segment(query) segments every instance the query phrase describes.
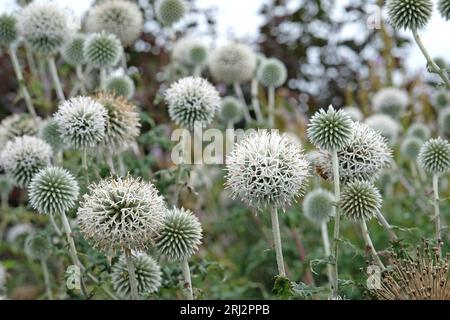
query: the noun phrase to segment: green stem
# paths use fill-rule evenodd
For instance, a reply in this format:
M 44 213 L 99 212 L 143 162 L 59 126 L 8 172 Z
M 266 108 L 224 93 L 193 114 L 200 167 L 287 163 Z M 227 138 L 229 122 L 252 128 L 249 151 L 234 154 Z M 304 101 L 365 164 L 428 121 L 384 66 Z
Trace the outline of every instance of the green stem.
M 76 68 L 76 73 L 79 85 L 80 90 L 83 95 L 86 95 L 86 89 L 84 75 L 81 65 L 77 65 Z
M 336 205 L 334 210 L 335 214 L 334 234 L 333 245 L 330 259 L 331 261 L 331 265 L 333 269 L 333 281 L 331 286 L 332 290 L 332 294 L 334 298 L 337 298 L 339 294 L 338 281 L 338 250 L 340 238 L 340 213 L 339 209 L 340 195 L 340 188 L 339 165 L 339 161 L 336 149 L 331 152 L 332 158 L 333 174 L 334 190 Z
M 268 120 L 270 129 L 271 128 L 274 128 L 275 122 L 275 88 L 271 86 L 271 87 L 268 88 L 268 104 L 269 120 Z
M 244 116 L 246 120 L 247 123 L 251 122 L 252 119 L 248 110 L 248 107 L 245 101 L 245 100 L 240 84 L 237 82 L 236 81 L 233 85 L 234 90 L 236 95 L 241 102 L 242 106 L 243 106 Z
M 377 252 L 374 247 L 368 231 L 367 225 L 364 219 L 360 223 L 363 238 L 366 246 L 370 251 L 375 261 L 383 271 L 385 267 L 380 258 Z
M 258 80 L 256 77 L 252 79 L 251 84 L 251 85 L 252 105 L 255 112 L 256 116 L 258 122 L 261 123 L 263 122 L 263 117 L 260 106 L 258 96 L 259 85 Z
M 100 67 L 100 88 L 102 91 L 106 91 L 106 69 L 102 67 L 101 69 Z
M 60 237 L 63 235 L 62 232 L 58 226 L 54 218 L 53 214 L 49 214 L 49 219 L 57 235 Z
M 392 227 L 388 222 L 382 213 L 378 211 L 376 215 L 377 220 L 378 220 L 388 234 L 391 241 L 395 241 L 399 239 L 398 238 L 397 235 L 393 232 L 393 228 Z
M 184 279 L 184 288 L 187 289 L 187 298 L 188 300 L 192 300 L 194 299 L 191 278 L 190 270 L 188 261 L 185 257 L 182 262 L 182 271 Z
M 440 215 L 439 198 L 439 194 L 438 175 L 434 173 L 433 178 L 433 193 L 434 211 L 435 231 L 435 236 L 437 241 L 440 241 L 441 237 L 441 224 Z
M 277 264 L 278 268 L 278 272 L 280 276 L 286 276 L 286 275 L 283 256 L 280 232 L 278 217 L 278 209 L 275 207 L 271 207 L 270 213 L 271 211 L 272 228 L 274 244 L 276 255 Z
M 130 288 L 131 292 L 131 298 L 134 300 L 139 300 L 138 289 L 136 277 L 134 264 L 132 258 L 131 252 L 129 249 L 125 249 L 124 252 L 125 257 L 128 271 Z
M 85 179 L 87 185 L 89 185 L 89 176 L 87 160 L 87 152 L 88 151 L 84 150 L 82 152 L 82 166 Z
M 324 222 L 321 225 L 321 231 L 323 244 L 324 248 L 325 255 L 329 260 L 331 253 L 330 242 L 328 232 L 327 224 L 328 223 Z M 330 285 L 331 286 L 333 279 L 333 269 L 329 263 L 327 265 L 327 275 Z
M 2 191 L 1 194 L 1 207 L 4 211 L 5 210 L 9 207 L 9 193 L 4 191 Z
M 61 83 L 56 66 L 54 56 L 50 56 L 49 58 L 48 56 L 48 62 L 51 76 L 57 96 L 60 101 L 65 101 L 65 96 L 62 87 Z
M 49 273 L 47 264 L 46 259 L 40 259 L 41 265 L 42 270 L 44 278 L 44 282 L 46 291 L 47 298 L 50 300 L 53 300 L 52 290 L 51 289 Z

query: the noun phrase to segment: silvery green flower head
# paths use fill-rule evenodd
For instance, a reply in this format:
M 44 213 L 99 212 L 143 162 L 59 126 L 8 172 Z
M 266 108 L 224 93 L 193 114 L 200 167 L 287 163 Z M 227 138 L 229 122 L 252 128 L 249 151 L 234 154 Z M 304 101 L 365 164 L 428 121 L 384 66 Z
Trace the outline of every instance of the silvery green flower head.
M 18 18 L 20 32 L 27 44 L 38 54 L 45 56 L 56 54 L 63 46 L 65 42 L 72 38 L 80 27 L 80 23 L 75 19 L 75 15 L 68 10 L 59 6 L 54 2 L 34 1 L 22 9 Z
M 170 118 L 177 124 L 188 129 L 192 129 L 196 126 L 206 127 L 212 122 L 216 114 L 221 108 L 221 100 L 217 89 L 205 79 L 198 77 L 187 77 L 174 82 L 165 93 L 165 100 L 168 106 Z
M 156 245 L 160 253 L 164 255 L 173 261 L 182 261 L 189 258 L 198 251 L 198 248 L 201 243 L 202 235 L 202 227 L 197 217 L 189 210 L 175 207 L 169 210 L 168 210 L 164 218 L 163 226 L 156 241 Z
M 348 219 L 356 221 L 370 220 L 374 216 L 379 213 L 382 205 L 382 198 L 380 193 L 377 188 L 373 186 L 370 182 L 364 181 L 354 181 L 347 184 L 342 191 L 340 201 L 340 207 L 343 213 Z
M 61 52 L 64 61 L 73 66 L 77 66 L 85 63 L 84 46 L 86 40 L 86 36 L 80 33 L 76 35 L 65 44 L 62 49 Z
M 450 107 L 448 107 L 441 110 L 438 115 L 438 124 L 440 129 L 444 134 L 449 135 L 450 135 Z
M 135 91 L 135 86 L 133 81 L 129 76 L 125 75 L 115 75 L 107 79 L 106 83 L 106 87 L 107 91 L 116 95 L 121 96 L 127 99 L 131 99 L 134 95 Z
M 365 124 L 371 128 L 377 131 L 388 140 L 391 145 L 394 145 L 396 142 L 401 128 L 399 123 L 391 117 L 387 115 L 383 114 L 374 114 L 365 120 Z
M 159 22 L 166 26 L 171 26 L 176 23 L 180 21 L 185 15 L 187 10 L 185 0 L 157 0 L 155 4 L 155 10 L 156 16 Z
M 222 99 L 222 106 L 220 114 L 220 117 L 223 121 L 228 122 L 236 123 L 242 120 L 244 116 L 243 109 L 244 107 L 240 101 L 240 100 L 232 96 L 227 96 Z
M 103 32 L 90 34 L 87 38 L 84 45 L 83 50 L 87 62 L 97 68 L 103 68 L 112 67 L 116 65 L 122 57 L 123 53 L 123 48 L 121 43 L 117 36 L 113 34 L 102 31 Z
M 450 94 L 447 89 L 441 89 L 436 91 L 435 91 L 432 96 L 432 103 L 434 108 L 438 111 L 444 108 L 449 107 L 450 107 Z
M 137 284 L 138 294 L 142 297 L 152 293 L 157 292 L 161 285 L 162 277 L 162 273 L 160 267 L 157 263 L 151 256 L 144 254 L 140 254 L 133 257 L 132 262 L 134 266 Z M 114 290 L 122 297 L 129 298 L 131 293 L 131 289 L 129 279 L 129 275 L 126 260 L 124 256 L 121 256 L 117 262 L 113 265 L 111 275 L 111 280 Z
M 157 189 L 152 183 L 139 180 L 128 175 L 127 177 L 108 178 L 89 186 L 89 191 L 84 197 L 78 212 L 78 218 L 80 230 L 84 237 L 96 248 L 105 252 L 111 251 L 134 250 L 143 251 L 151 246 L 163 226 L 164 216 L 167 210 L 163 198 L 158 193 Z
M 424 170 L 433 174 L 444 174 L 450 170 L 450 143 L 440 137 L 435 139 L 431 139 L 424 143 L 420 150 L 418 158 L 418 163 Z
M 6 48 L 11 46 L 18 38 L 18 33 L 17 20 L 15 16 L 7 14 L 4 14 L 0 15 L 0 48 L 1 46 Z
M 230 189 L 232 198 L 238 198 L 245 203 L 254 208 L 262 208 L 268 206 L 273 206 L 285 208 L 298 196 L 302 194 L 309 176 L 309 165 L 305 158 L 302 147 L 296 141 L 284 134 L 273 131 L 260 130 L 252 133 L 236 144 L 226 159 L 226 188 Z
M 54 114 L 54 118 L 58 125 L 62 140 L 71 148 L 77 150 L 86 150 L 95 148 L 104 140 L 105 133 L 107 112 L 103 105 L 89 97 L 78 96 L 63 102 L 59 106 L 58 111 Z
M 423 140 L 414 136 L 406 136 L 401 145 L 401 153 L 404 158 L 414 161 L 416 160 L 419 154 L 421 148 L 423 144 Z
M 25 252 L 29 258 L 37 260 L 43 260 L 47 259 L 50 255 L 52 250 L 52 245 L 48 233 L 44 231 L 39 231 L 41 232 L 32 233 L 26 238 L 25 243 Z
M 54 118 L 49 118 L 42 122 L 42 123 L 39 130 L 39 137 L 50 145 L 55 151 L 64 149 L 64 143 L 61 137 L 60 129 L 58 124 Z
M 35 174 L 39 172 L 43 168 L 51 164 L 52 149 L 48 144 L 39 138 L 27 136 L 18 137 L 11 141 L 9 141 L 1 152 L 0 157 L 0 165 L 6 172 L 8 179 L 16 186 L 22 188 L 26 188 Z
M 232 42 L 215 49 L 209 57 L 208 66 L 213 77 L 216 81 L 228 84 L 245 82 L 251 80 L 255 72 L 257 59 L 255 54 L 248 45 Z
M 341 109 L 348 114 L 353 121 L 363 121 L 364 117 L 364 116 L 360 109 L 354 106 L 347 106 Z
M 328 221 L 334 214 L 334 209 L 336 205 L 334 195 L 330 192 L 326 190 L 320 188 L 307 193 L 302 204 L 303 208 L 303 212 L 306 217 L 313 222 L 319 225 Z
M 431 135 L 431 132 L 428 126 L 422 123 L 421 123 L 416 122 L 409 126 L 406 132 L 406 135 L 411 137 L 415 137 L 420 139 L 424 141 L 429 139 Z
M 207 61 L 208 55 L 208 48 L 201 39 L 190 37 L 185 37 L 178 40 L 175 44 L 172 53 L 172 59 L 180 63 L 185 66 L 190 67 L 200 66 L 204 65 Z
M 67 212 L 74 207 L 79 195 L 79 188 L 78 183 L 74 176 L 65 169 L 58 167 L 47 167 L 38 172 L 32 179 L 28 188 L 29 200 L 32 207 L 42 214 L 62 214 Z
M 372 101 L 374 110 L 375 112 L 382 113 L 386 114 L 394 118 L 397 118 L 402 115 L 405 111 L 408 105 L 409 101 L 408 95 L 406 91 L 393 87 L 391 87 L 382 89 L 375 94 Z
M 307 132 L 310 141 L 318 148 L 329 151 L 343 149 L 351 140 L 352 136 L 353 122 L 348 114 L 341 110 L 335 110 L 331 104 L 327 110 L 321 109 L 314 114 L 309 123 Z
M 22 113 L 10 115 L 3 119 L 0 125 L 0 143 L 5 143 L 17 137 L 26 136 L 35 136 L 38 132 L 39 128 L 37 127 L 41 124 L 41 119 L 37 117 L 37 124 L 34 118 L 30 115 L 26 113 Z
M 88 32 L 93 33 L 104 31 L 114 34 L 118 37 L 124 46 L 128 46 L 134 43 L 139 37 L 143 29 L 144 20 L 142 11 L 140 9 L 138 4 L 128 0 L 108 0 L 99 3 L 90 10 L 86 19 L 86 28 Z
M 277 88 L 281 86 L 285 82 L 287 78 L 287 71 L 286 67 L 283 62 L 279 60 L 274 58 L 266 59 L 261 63 L 258 69 L 258 77 L 259 81 L 263 86 L 268 87 L 272 87 Z
M 412 31 L 418 29 L 423 29 L 427 25 L 430 20 L 432 15 L 433 5 L 432 0 L 388 0 L 387 5 L 389 22 L 397 29 L 403 29 Z
M 438 9 L 442 17 L 446 20 L 450 20 L 450 1 L 448 0 L 439 0 L 438 3 Z

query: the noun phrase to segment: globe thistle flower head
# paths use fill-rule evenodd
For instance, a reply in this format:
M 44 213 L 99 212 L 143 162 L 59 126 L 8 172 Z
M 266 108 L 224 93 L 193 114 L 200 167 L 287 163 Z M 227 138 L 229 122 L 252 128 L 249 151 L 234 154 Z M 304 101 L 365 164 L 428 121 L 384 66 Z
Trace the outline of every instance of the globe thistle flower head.
M 32 179 L 28 188 L 29 194 L 29 200 L 32 207 L 42 214 L 62 214 L 67 212 L 74 207 L 79 195 L 79 188 L 78 183 L 73 175 L 63 168 L 57 167 L 47 167 L 38 172 Z
M 426 143 L 422 145 L 418 158 L 419 165 L 426 171 L 435 174 L 442 174 L 448 172 L 450 169 L 450 143 L 440 137 L 436 139 L 429 139 Z
M 86 150 L 96 148 L 103 139 L 105 135 L 106 119 L 107 113 L 105 108 L 98 102 L 89 97 L 74 97 L 69 100 L 63 102 L 59 107 L 57 113 L 53 116 L 59 128 L 61 137 L 66 144 L 70 147 L 77 150 Z
M 418 29 L 423 29 L 427 25 L 431 18 L 432 14 L 433 5 L 431 0 L 389 0 L 387 3 L 388 14 L 388 18 L 391 24 L 397 29 L 403 29 L 412 31 Z
M 197 217 L 190 211 L 183 208 L 174 208 L 168 210 L 164 218 L 163 226 L 156 241 L 156 245 L 160 253 L 164 255 L 173 261 L 183 261 L 184 259 L 188 259 L 197 251 L 202 239 L 202 227 Z
M 0 16 L 0 46 L 2 46 L 6 48 L 12 46 L 10 45 L 18 39 L 17 19 L 12 15 L 3 14 L 1 15 Z
M 95 67 L 100 68 L 112 67 L 116 65 L 119 61 L 122 56 L 123 52 L 123 48 L 121 43 L 119 39 L 113 34 L 102 31 L 102 32 L 89 35 L 86 40 L 83 49 L 84 55 L 87 62 Z
M 162 274 L 160 267 L 157 263 L 150 255 L 141 254 L 140 255 L 133 257 L 132 260 L 134 266 L 137 284 L 138 294 L 143 297 L 147 295 L 158 291 L 159 287 L 161 286 Z M 111 280 L 114 290 L 122 297 L 130 297 L 131 293 L 131 289 L 129 281 L 129 275 L 126 260 L 124 256 L 121 256 L 118 261 L 113 265 L 111 275 Z
M 394 118 L 397 118 L 403 114 L 408 106 L 409 100 L 407 93 L 403 90 L 393 87 L 385 88 L 376 93 L 372 100 L 374 111 L 380 113 L 386 114 Z
M 111 251 L 136 250 L 144 251 L 152 244 L 162 228 L 166 207 L 164 201 L 153 184 L 128 176 L 124 178 L 119 177 L 106 179 L 89 186 L 89 193 L 85 195 L 78 211 L 79 229 L 86 239 L 96 248 L 104 252 Z
M 431 134 L 429 127 L 422 123 L 413 123 L 413 124 L 409 126 L 406 132 L 406 136 L 415 137 L 419 138 L 423 141 L 427 140 L 430 138 Z
M 433 97 L 433 107 L 438 111 L 444 108 L 449 107 L 450 107 L 450 93 L 445 89 L 440 89 L 442 90 L 438 90 L 433 94 L 432 99 Z
M 4 170 L 8 178 L 12 182 L 14 186 L 21 188 L 26 188 L 35 174 L 39 172 L 43 168 L 51 164 L 52 149 L 48 144 L 39 138 L 27 136 L 18 137 L 13 140 L 8 142 L 0 155 L 0 165 Z
M 28 236 L 25 241 L 25 252 L 30 259 L 39 260 L 43 260 L 47 259 L 50 255 L 52 250 L 52 247 L 49 236 L 46 232 L 40 231 L 42 232 L 33 233 Z
M 446 108 L 441 110 L 438 115 L 438 124 L 440 129 L 444 134 L 449 135 L 450 135 L 450 107 L 448 107 Z
M 208 49 L 204 43 L 200 39 L 188 37 L 179 39 L 175 44 L 172 53 L 172 59 L 178 62 L 187 67 L 200 66 L 204 65 L 206 63 L 208 55 Z
M 64 149 L 64 143 L 62 139 L 58 123 L 56 121 L 54 118 L 51 118 L 46 120 L 41 124 L 39 132 L 39 137 L 50 145 L 55 151 Z
M 84 46 L 86 40 L 86 36 L 82 34 L 77 34 L 64 45 L 61 51 L 61 54 L 65 62 L 73 66 L 77 66 L 85 63 Z
M 309 165 L 305 158 L 301 146 L 291 138 L 285 135 L 280 135 L 277 131 L 269 132 L 262 130 L 257 132 L 250 134 L 240 142 L 236 144 L 226 159 L 226 188 L 231 190 L 232 198 L 237 198 L 252 207 L 260 208 L 272 205 L 277 207 L 286 208 L 295 198 L 303 193 L 309 174 Z
M 303 212 L 306 217 L 313 222 L 319 225 L 328 221 L 330 217 L 334 215 L 335 202 L 335 198 L 333 194 L 326 190 L 320 188 L 307 193 L 303 201 Z
M 258 78 L 261 84 L 266 87 L 272 87 L 277 88 L 281 86 L 285 82 L 287 78 L 287 71 L 286 67 L 283 62 L 279 60 L 274 58 L 270 58 L 262 62 L 258 69 Z
M 236 123 L 242 120 L 244 115 L 243 112 L 243 107 L 241 102 L 236 98 L 231 96 L 228 96 L 222 99 L 222 106 L 220 114 L 220 117 L 223 121 L 228 122 Z
M 399 123 L 389 116 L 384 114 L 374 114 L 366 119 L 365 122 L 366 125 L 377 131 L 388 140 L 391 145 L 394 145 L 397 140 L 400 129 Z
M 252 50 L 247 45 L 236 43 L 230 43 L 214 50 L 210 56 L 208 63 L 209 69 L 214 79 L 219 82 L 223 82 L 227 84 L 238 83 L 249 81 L 253 77 L 256 67 L 256 56 Z
M 353 121 L 363 121 L 364 117 L 364 116 L 360 109 L 356 107 L 352 106 L 347 106 L 342 109 L 342 110 L 348 114 Z
M 340 201 L 340 207 L 344 215 L 350 220 L 359 221 L 368 220 L 375 216 L 380 211 L 382 204 L 382 198 L 380 192 L 370 182 L 364 181 L 354 181 L 347 184 L 342 191 Z
M 50 2 L 34 1 L 23 8 L 18 18 L 18 24 L 21 34 L 28 45 L 38 54 L 45 56 L 56 54 L 63 46 L 67 40 L 71 39 L 79 28 L 79 21 L 74 20 L 74 15 L 67 10 L 58 6 L 55 2 Z
M 321 109 L 313 115 L 308 126 L 308 130 L 307 131 L 309 139 L 315 146 L 321 149 L 330 151 L 333 150 L 339 150 L 346 146 L 350 142 L 352 135 L 353 122 L 348 114 L 341 110 L 335 110 L 331 104 L 327 111 Z
M 143 25 L 144 21 L 142 12 L 137 4 L 131 1 L 125 0 L 108 0 L 98 4 L 90 10 L 86 19 L 86 28 L 88 32 L 93 33 L 104 31 L 116 35 L 120 40 L 124 46 L 128 46 L 134 43 L 139 37 L 143 29 Z
M 187 10 L 185 0 L 158 0 L 155 4 L 155 10 L 156 16 L 159 22 L 166 26 L 171 26 L 181 20 L 184 16 Z
M 133 81 L 129 76 L 125 75 L 116 75 L 118 76 L 113 76 L 106 80 L 106 88 L 108 92 L 121 96 L 127 99 L 131 99 L 134 95 L 135 91 L 135 86 Z
M 197 125 L 204 127 L 208 126 L 213 120 L 215 115 L 221 108 L 221 100 L 218 91 L 205 79 L 197 77 L 186 77 L 172 84 L 165 94 L 165 100 L 168 105 L 170 118 L 177 124 L 188 129 L 192 129 Z
M 439 0 L 438 3 L 438 10 L 443 18 L 448 21 L 449 19 L 450 21 L 450 1 L 448 0 Z
M 423 144 L 423 140 L 413 136 L 407 136 L 403 141 L 401 145 L 401 153 L 404 158 L 414 161 L 416 160 L 419 154 L 421 148 Z
M 40 123 L 40 118 L 37 119 L 37 124 L 35 119 L 30 115 L 26 113 L 21 113 L 19 114 L 14 114 L 4 118 L 0 125 L 0 142 L 6 143 L 8 141 L 12 140 L 17 137 L 26 136 L 35 136 L 38 132 L 39 128 L 38 127 Z

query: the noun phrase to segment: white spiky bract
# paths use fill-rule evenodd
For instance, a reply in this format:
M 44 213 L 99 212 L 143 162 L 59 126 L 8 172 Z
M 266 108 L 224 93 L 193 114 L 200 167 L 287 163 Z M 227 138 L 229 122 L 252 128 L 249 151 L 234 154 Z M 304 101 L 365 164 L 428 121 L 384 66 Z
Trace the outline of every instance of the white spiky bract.
M 450 20 L 450 0 L 439 0 L 438 5 L 438 9 L 442 17 L 446 20 Z
M 261 84 L 266 87 L 272 87 L 277 88 L 281 86 L 285 82 L 287 78 L 287 71 L 286 67 L 283 62 L 279 60 L 274 58 L 266 59 L 261 63 L 258 69 L 258 79 Z
M 240 83 L 248 81 L 253 77 L 256 67 L 256 56 L 249 46 L 242 44 L 233 42 L 215 49 L 209 57 L 208 66 L 211 73 L 214 79 L 219 82 L 223 82 L 227 84 L 236 83 Z
M 414 161 L 416 160 L 419 154 L 421 148 L 423 144 L 423 140 L 417 137 L 413 136 L 407 136 L 403 141 L 400 148 L 402 156 L 407 159 Z
M 346 146 L 351 141 L 353 129 L 353 122 L 347 113 L 341 110 L 335 110 L 331 104 L 327 110 L 321 109 L 313 115 L 308 125 L 308 129 L 307 131 L 309 139 L 315 146 L 321 149 L 330 151 L 335 150 L 339 150 Z
M 79 28 L 79 21 L 76 22 L 75 15 L 68 10 L 57 5 L 56 2 L 50 2 L 34 1 L 23 8 L 18 17 L 20 32 L 27 44 L 37 53 L 44 56 L 53 55 L 57 53 L 67 41 L 73 37 Z
M 136 278 L 138 294 L 144 296 L 158 291 L 159 287 L 161 286 L 162 274 L 160 267 L 157 263 L 151 256 L 145 254 L 141 254 L 132 258 L 132 262 L 134 266 Z M 129 297 L 131 293 L 131 289 L 129 279 L 129 274 L 125 257 L 121 256 L 118 261 L 113 265 L 111 275 L 111 281 L 114 289 L 121 297 Z
M 413 124 L 409 126 L 406 132 L 406 136 L 416 137 L 424 141 L 429 139 L 431 135 L 431 132 L 428 126 L 422 123 L 413 123 Z
M 319 225 L 328 221 L 334 214 L 335 203 L 335 199 L 334 195 L 330 192 L 326 190 L 320 188 L 307 193 L 303 201 L 302 208 L 303 206 L 303 212 L 306 217 L 313 222 Z
M 226 187 L 231 190 L 232 196 L 255 208 L 261 208 L 270 205 L 285 208 L 302 193 L 309 177 L 309 165 L 306 160 L 301 146 L 292 139 L 285 135 L 281 135 L 277 132 L 269 132 L 261 130 L 246 137 L 240 142 L 236 144 L 226 160 Z
M 12 46 L 10 45 L 18 39 L 18 35 L 17 20 L 15 16 L 6 14 L 2 14 L 1 16 L 0 14 L 0 46 L 7 47 Z
M 448 107 L 441 110 L 438 115 L 438 124 L 441 131 L 445 134 L 450 135 L 450 107 Z
M 387 139 L 392 146 L 397 141 L 398 135 L 400 131 L 400 127 L 399 123 L 389 116 L 384 114 L 374 114 L 366 119 L 365 122 L 366 125 L 377 131 Z
M 89 193 L 84 196 L 81 206 L 78 210 L 78 215 L 80 230 L 83 235 L 94 247 L 103 251 L 144 250 L 153 244 L 163 225 L 164 214 L 167 210 L 164 201 L 153 184 L 128 176 L 124 178 L 108 178 L 89 186 Z
M 435 174 L 442 174 L 448 172 L 450 169 L 450 143 L 440 137 L 435 139 L 431 139 L 424 143 L 420 151 L 418 158 L 418 162 L 420 166 L 428 172 Z
M 171 26 L 181 20 L 184 16 L 187 10 L 185 0 L 158 0 L 155 4 L 155 11 L 157 19 L 165 26 Z
M 64 149 L 64 143 L 61 137 L 61 135 L 58 124 L 54 118 L 49 118 L 42 123 L 39 130 L 39 137 L 50 145 L 55 151 Z
M 35 136 L 38 132 L 39 129 L 38 126 L 40 123 L 41 119 L 37 117 L 37 124 L 35 119 L 30 115 L 26 113 L 19 114 L 14 114 L 7 117 L 3 119 L 0 125 L 0 143 L 5 143 L 17 137 L 26 136 Z
M 388 18 L 390 22 L 395 28 L 399 29 L 412 30 L 421 29 L 425 27 L 428 23 L 431 18 L 432 14 L 433 5 L 431 0 L 389 0 L 387 3 L 388 14 Z
M 203 42 L 203 41 L 197 38 L 185 37 L 178 40 L 175 44 L 172 53 L 172 58 L 179 63 L 185 66 L 191 67 L 204 65 L 206 63 L 208 56 L 208 50 L 207 46 Z
M 54 118 L 59 127 L 61 137 L 65 143 L 67 143 L 69 147 L 78 150 L 86 150 L 94 148 L 101 143 L 105 135 L 107 111 L 100 103 L 89 97 L 74 97 L 69 100 L 63 102 L 59 107 L 57 112 L 55 113 Z
M 52 245 L 50 241 L 49 235 L 45 232 L 41 231 L 42 232 L 33 233 L 28 236 L 25 241 L 25 254 L 32 259 L 39 260 L 43 260 L 49 257 L 51 253 L 52 249 Z
M 375 112 L 382 113 L 386 114 L 394 118 L 397 118 L 402 115 L 405 111 L 408 105 L 409 101 L 407 91 L 392 87 L 382 89 L 375 94 L 372 101 L 374 110 Z
M 242 104 L 239 99 L 236 98 L 232 96 L 227 96 L 222 99 L 222 106 L 220 114 L 220 118 L 224 121 L 229 122 L 236 123 L 242 120 L 244 116 L 243 108 Z
M 364 116 L 360 109 L 356 107 L 352 106 L 347 106 L 342 109 L 342 110 L 348 114 L 353 121 L 363 121 L 364 117 Z
M 85 42 L 83 49 L 84 55 L 87 62 L 95 67 L 100 68 L 114 67 L 119 61 L 122 56 L 123 52 L 123 48 L 121 43 L 117 36 L 103 31 L 99 33 L 94 33 L 88 36 Z
M 79 195 L 79 188 L 78 183 L 73 175 L 65 169 L 58 167 L 47 167 L 38 172 L 32 179 L 28 188 L 29 196 L 29 200 L 32 207 L 42 214 L 64 214 L 74 207 Z
M 131 99 L 134 95 L 135 91 L 135 86 L 133 81 L 129 76 L 125 75 L 117 75 L 111 77 L 107 79 L 106 84 L 106 88 L 108 92 L 121 96 L 127 99 Z
M 186 77 L 172 84 L 165 94 L 165 100 L 168 105 L 170 118 L 177 124 L 187 129 L 191 129 L 198 125 L 202 127 L 206 127 L 213 121 L 214 117 L 221 107 L 221 100 L 217 89 L 205 79 L 197 77 Z
M 377 188 L 373 186 L 370 182 L 364 181 L 354 181 L 347 184 L 342 191 L 340 201 L 340 207 L 344 215 L 350 220 L 359 221 L 368 220 L 375 216 L 380 211 L 382 204 L 382 198 L 380 193 Z
M 118 37 L 124 46 L 128 46 L 134 43 L 139 37 L 143 29 L 143 25 L 144 21 L 142 12 L 137 4 L 131 1 L 125 0 L 108 0 L 98 4 L 90 10 L 86 19 L 86 27 L 87 31 L 92 33 L 104 31 L 114 34 Z
M 1 152 L 0 157 L 0 165 L 5 171 L 7 176 L 15 186 L 22 188 L 26 188 L 35 174 L 39 172 L 43 168 L 51 164 L 52 149 L 48 144 L 39 138 L 27 136 L 22 136 L 8 142 L 5 147 Z
M 65 62 L 73 66 L 77 66 L 85 63 L 84 46 L 87 37 L 83 34 L 77 34 L 64 45 L 61 51 L 61 54 Z

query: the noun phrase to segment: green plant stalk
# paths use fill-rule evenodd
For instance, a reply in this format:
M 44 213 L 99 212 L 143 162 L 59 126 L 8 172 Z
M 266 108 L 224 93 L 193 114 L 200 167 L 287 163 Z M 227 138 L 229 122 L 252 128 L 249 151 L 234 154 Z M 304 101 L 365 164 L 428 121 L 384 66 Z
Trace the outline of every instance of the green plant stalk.
M 185 257 L 182 262 L 182 271 L 184 279 L 184 288 L 187 289 L 187 299 L 190 300 L 194 300 L 193 291 L 192 285 L 191 278 L 190 270 L 188 261 Z
M 138 289 L 136 277 L 134 264 L 132 260 L 132 257 L 131 252 L 129 249 L 125 249 L 124 252 L 125 257 L 129 276 L 129 281 L 131 293 L 131 296 L 132 300 L 139 300 Z
M 1 194 L 1 207 L 4 211 L 5 210 L 9 207 L 9 193 L 4 191 L 2 191 Z
M 371 238 L 368 231 L 367 225 L 365 220 L 362 220 L 360 223 L 363 239 L 366 246 L 370 251 L 375 261 L 382 270 L 386 269 L 373 245 Z
M 65 101 L 65 97 L 64 92 L 62 88 L 61 82 L 59 77 L 58 74 L 55 62 L 54 56 L 50 56 L 49 58 L 48 56 L 48 61 L 50 72 L 54 87 L 56 91 L 57 96 L 60 101 Z
M 102 91 L 106 91 L 106 69 L 103 67 L 101 67 L 100 70 L 100 88 Z
M 244 95 L 241 88 L 240 84 L 238 82 L 234 82 L 233 85 L 234 91 L 239 100 L 240 100 L 243 107 L 244 115 L 244 117 L 247 123 L 251 122 L 252 120 L 252 119 L 249 112 L 248 107 L 245 101 Z
M 43 272 L 45 288 L 47 297 L 49 300 L 53 300 L 52 290 L 51 289 L 50 280 L 47 262 L 46 259 L 40 259 L 42 271 Z
M 275 88 L 272 86 L 268 88 L 268 104 L 269 120 L 268 120 L 270 129 L 271 128 L 274 128 L 275 124 Z
M 263 122 L 263 117 L 260 106 L 258 96 L 259 87 L 258 78 L 254 77 L 251 82 L 251 86 L 252 104 L 253 110 L 255 111 L 256 117 L 258 122 L 261 123 Z
M 53 214 L 49 214 L 49 218 L 50 222 L 56 233 L 59 237 L 62 237 L 63 234 L 56 222 L 54 218 Z
M 325 256 L 329 259 L 331 254 L 330 243 L 328 232 L 327 224 L 328 223 L 324 222 L 321 225 L 321 232 L 324 250 Z M 329 263 L 327 265 L 327 275 L 330 285 L 331 286 L 333 279 L 333 269 Z
M 278 274 L 281 276 L 286 276 L 285 268 L 284 263 L 281 240 L 279 223 L 278 218 L 278 210 L 276 207 L 272 206 L 270 212 L 271 212 L 272 228 L 273 237 L 277 263 L 278 269 Z
M 332 250 L 330 258 L 331 262 L 331 266 L 333 269 L 332 275 L 333 279 L 331 286 L 332 291 L 332 295 L 335 299 L 339 296 L 338 279 L 338 250 L 340 238 L 340 212 L 339 208 L 340 196 L 340 186 L 339 165 L 339 161 L 336 149 L 331 151 L 332 159 L 333 172 L 334 192 L 336 204 L 334 211 L 335 211 L 335 215 L 334 234 Z
M 440 217 L 439 196 L 439 192 L 438 175 L 434 173 L 433 178 L 433 194 L 434 212 L 435 232 L 435 236 L 437 241 L 440 241 L 441 237 L 441 222 Z
M 38 75 L 38 72 L 36 62 L 31 49 L 29 46 L 30 45 L 25 45 L 25 50 L 27 62 L 30 69 L 31 73 L 35 79 Z
M 376 215 L 377 220 L 378 220 L 388 234 L 391 241 L 395 241 L 399 239 L 398 238 L 397 235 L 393 232 L 393 228 L 392 227 L 388 222 L 382 213 L 378 211 Z
M 87 156 L 87 151 L 85 150 L 83 150 L 81 155 L 82 159 L 82 166 L 85 179 L 87 185 L 89 185 L 89 175 L 88 171 Z
M 84 75 L 81 65 L 77 65 L 76 68 L 76 73 L 78 81 L 78 83 L 80 90 L 83 95 L 86 95 L 86 89 Z

